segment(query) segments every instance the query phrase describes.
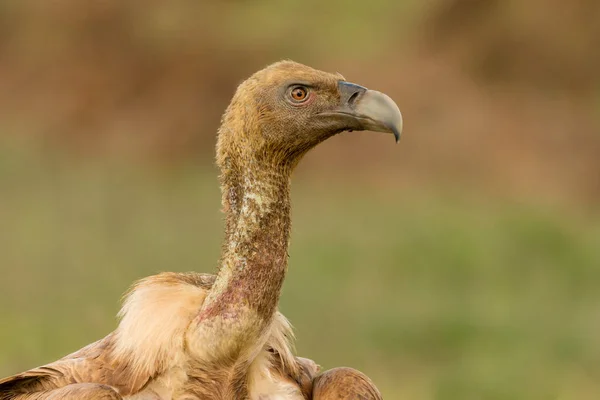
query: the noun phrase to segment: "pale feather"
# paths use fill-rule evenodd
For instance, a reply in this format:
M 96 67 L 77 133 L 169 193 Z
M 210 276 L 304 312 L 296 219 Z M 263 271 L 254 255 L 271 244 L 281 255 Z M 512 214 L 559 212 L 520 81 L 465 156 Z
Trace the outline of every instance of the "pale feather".
M 73 384 L 86 383 L 98 384 L 87 388 L 105 396 L 114 396 L 114 390 L 126 399 L 137 400 L 176 400 L 182 386 L 188 380 L 187 361 L 189 355 L 186 349 L 184 337 L 187 329 L 203 302 L 214 280 L 214 275 L 194 273 L 163 273 L 139 280 L 126 295 L 120 313 L 120 322 L 116 330 L 103 339 L 48 365 L 0 380 L 0 400 L 22 400 L 47 399 L 71 389 L 77 393 L 86 386 L 73 387 Z M 248 379 L 251 399 L 263 399 L 268 395 L 270 399 L 303 399 L 299 385 L 302 366 L 293 354 L 293 335 L 292 328 L 286 318 L 278 312 L 272 322 L 264 348 L 252 362 L 248 370 Z M 114 388 L 109 390 L 104 385 Z

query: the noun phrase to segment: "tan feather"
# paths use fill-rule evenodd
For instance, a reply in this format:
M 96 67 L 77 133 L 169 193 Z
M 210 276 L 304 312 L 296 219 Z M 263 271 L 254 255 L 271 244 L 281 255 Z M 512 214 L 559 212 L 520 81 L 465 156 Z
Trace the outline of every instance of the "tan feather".
M 188 363 L 184 339 L 187 328 L 215 279 L 214 275 L 194 273 L 164 273 L 139 280 L 125 296 L 120 314 L 121 320 L 117 329 L 103 339 L 87 346 L 53 363 L 0 380 L 0 400 L 75 399 L 112 398 L 166 399 L 173 398 L 194 383 L 186 371 Z M 298 382 L 303 382 L 305 372 L 293 354 L 293 333 L 290 324 L 282 314 L 277 313 L 269 331 L 269 337 L 264 347 L 249 369 L 249 380 L 258 392 L 267 389 L 299 394 L 301 390 Z M 91 392 L 84 397 L 80 397 L 87 389 Z
M 345 399 L 368 400 L 384 400 L 380 392 L 369 378 L 361 372 L 351 368 L 340 367 L 326 371 L 314 379 L 312 398 L 314 400 L 334 400 Z

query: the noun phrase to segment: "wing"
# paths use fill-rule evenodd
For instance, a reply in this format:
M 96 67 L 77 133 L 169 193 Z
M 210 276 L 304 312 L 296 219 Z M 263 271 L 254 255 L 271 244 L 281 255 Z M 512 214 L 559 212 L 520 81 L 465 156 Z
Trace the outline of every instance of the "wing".
M 133 381 L 127 381 L 123 369 L 117 364 L 111 362 L 109 349 L 113 346 L 114 334 L 111 335 L 53 363 L 37 368 L 0 380 L 0 400 L 85 399 L 120 399 L 121 397 L 118 393 L 119 388 L 142 386 L 148 381 L 149 377 L 144 378 L 134 377 Z
M 187 356 L 183 335 L 191 320 L 200 308 L 208 291 L 214 282 L 215 276 L 195 273 L 163 273 L 138 281 L 127 294 L 120 314 L 121 320 L 117 329 L 102 340 L 93 343 L 53 363 L 0 380 L 0 400 L 31 400 L 78 399 L 95 398 L 118 399 L 122 396 L 130 396 L 143 390 L 161 386 L 160 378 L 171 370 L 180 367 L 179 363 Z M 268 363 L 264 366 L 271 369 L 275 375 L 299 387 L 303 393 L 308 393 L 318 367 L 311 361 L 294 357 L 292 349 L 294 337 L 290 324 L 282 314 L 277 313 L 272 324 L 270 334 L 264 349 Z
M 121 320 L 116 331 L 101 340 L 91 344 L 53 363 L 0 380 L 0 400 L 61 399 L 69 394 L 74 398 L 85 398 L 80 394 L 88 390 L 94 392 L 111 391 L 125 396 L 139 392 L 148 384 L 152 377 L 156 377 L 169 368 L 172 359 L 183 351 L 183 343 L 172 339 L 183 335 L 178 334 L 189 322 L 189 316 L 198 310 L 204 299 L 207 289 L 215 278 L 209 275 L 164 273 L 138 281 L 127 294 L 120 314 Z M 54 392 L 61 388 L 60 395 Z
M 382 395 L 372 381 L 364 374 L 352 368 L 341 367 L 326 371 L 315 378 L 313 387 L 312 398 L 314 400 L 358 399 L 365 400 L 383 400 Z

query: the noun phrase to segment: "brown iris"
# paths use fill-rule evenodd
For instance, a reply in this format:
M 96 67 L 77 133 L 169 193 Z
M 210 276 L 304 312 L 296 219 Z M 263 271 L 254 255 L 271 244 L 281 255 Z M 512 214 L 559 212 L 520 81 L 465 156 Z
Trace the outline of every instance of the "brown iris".
M 302 102 L 306 100 L 308 96 L 308 91 L 305 87 L 299 86 L 297 86 L 292 89 L 290 94 L 293 100 L 297 102 Z

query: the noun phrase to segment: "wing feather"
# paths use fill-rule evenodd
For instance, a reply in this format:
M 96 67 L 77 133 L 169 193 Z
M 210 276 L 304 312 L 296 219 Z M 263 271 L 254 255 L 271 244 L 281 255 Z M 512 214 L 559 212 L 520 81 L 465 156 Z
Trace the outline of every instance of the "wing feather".
M 81 349 L 53 363 L 0 380 L 0 400 L 32 400 L 105 398 L 110 399 L 133 395 L 140 392 L 170 370 L 181 368 L 185 363 L 184 331 L 204 300 L 207 292 L 212 286 L 216 276 L 196 273 L 163 273 L 138 281 L 125 296 L 120 315 L 121 320 L 116 330 L 104 338 Z M 302 386 L 307 382 L 307 370 L 311 376 L 317 371 L 309 369 L 292 354 L 294 337 L 291 326 L 283 314 L 277 313 L 272 324 L 270 335 L 264 350 L 269 353 L 270 367 L 276 375 Z

